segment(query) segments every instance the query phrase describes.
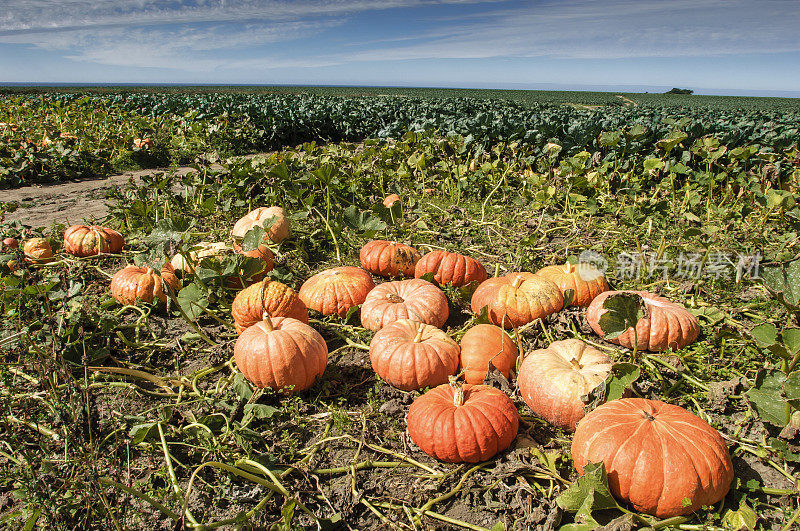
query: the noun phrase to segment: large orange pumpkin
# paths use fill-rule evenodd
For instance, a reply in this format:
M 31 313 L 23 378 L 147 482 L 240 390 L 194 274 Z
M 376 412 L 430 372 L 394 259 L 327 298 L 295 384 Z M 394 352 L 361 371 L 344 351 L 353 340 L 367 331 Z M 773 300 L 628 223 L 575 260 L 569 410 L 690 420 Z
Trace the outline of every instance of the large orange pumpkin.
M 437 459 L 447 462 L 469 462 L 473 463 L 485 461 L 509 447 L 517 435 L 519 418 L 516 408 L 508 397 L 502 391 L 488 386 L 467 384 L 461 385 L 443 384 L 418 397 L 412 404 L 407 415 L 407 428 L 412 441 L 425 453 Z
M 448 381 L 448 377 L 456 373 L 459 363 L 459 345 L 440 329 L 430 325 L 408 319 L 400 319 L 380 329 L 374 336 L 370 344 L 369 352 L 373 369 L 381 378 L 394 386 L 406 391 L 420 389 L 424 387 L 439 385 Z
M 328 354 L 327 346 L 321 335 L 310 326 L 296 319 L 281 317 L 272 318 L 267 317 L 245 330 L 238 338 L 234 348 L 234 356 L 237 366 L 244 376 L 257 387 L 268 388 L 287 394 L 300 392 L 310 388 L 318 377 L 323 374 L 327 364 Z
M 615 496 L 632 504 L 636 510 L 662 518 L 671 517 L 690 513 L 705 505 L 711 505 L 721 500 L 727 493 L 734 475 L 730 456 L 724 440 L 708 423 L 683 408 L 658 401 L 635 398 L 611 401 L 596 408 L 578 423 L 572 443 L 572 455 L 577 471 L 582 474 L 587 463 L 604 463 L 611 491 Z
M 389 324 L 400 319 L 411 319 L 435 326 L 440 327 L 446 322 L 449 315 L 448 301 L 444 293 L 437 287 L 431 283 L 421 279 L 411 279 L 407 280 L 387 282 L 376 287 L 368 294 L 361 308 L 361 322 L 364 327 L 376 331 Z
M 247 232 L 257 225 L 263 226 L 270 218 L 275 218 L 274 222 L 265 235 L 264 240 L 269 240 L 276 243 L 279 243 L 288 237 L 290 230 L 289 220 L 283 208 L 275 206 L 270 207 L 260 207 L 251 211 L 241 218 L 236 222 L 232 231 L 232 236 L 236 242 L 244 238 Z
M 563 294 L 556 284 L 542 277 L 526 272 L 517 272 L 489 279 L 478 286 L 471 299 L 471 306 L 473 313 L 478 314 L 486 307 L 489 320 L 496 325 L 506 328 L 517 327 L 559 311 L 563 305 Z
M 48 240 L 43 238 L 35 237 L 25 241 L 23 245 L 23 253 L 26 259 L 26 261 L 34 263 L 47 263 L 53 261 L 53 252 Z
M 488 324 L 479 324 L 469 329 L 464 335 L 461 340 L 460 364 L 463 371 L 465 382 L 473 384 L 482 384 L 487 374 L 490 361 L 506 378 L 510 378 L 511 372 L 515 368 L 519 352 L 516 345 L 504 330 L 494 325 Z
M 180 288 L 180 282 L 176 276 L 174 269 L 170 263 L 166 263 L 159 274 L 150 268 L 131 265 L 127 266 L 113 275 L 110 286 L 112 297 L 122 304 L 133 305 L 138 299 L 150 304 L 156 300 L 166 303 L 168 296 L 168 286 L 176 293 Z
M 574 294 L 571 306 L 587 307 L 594 298 L 601 293 L 610 289 L 602 272 L 589 263 L 581 262 L 577 266 L 568 262 L 563 265 L 555 265 L 542 268 L 536 274 L 554 282 L 562 291 L 572 290 Z
M 361 268 L 346 266 L 324 270 L 310 278 L 300 287 L 299 296 L 308 309 L 314 310 L 326 315 L 337 315 L 344 318 L 350 309 L 363 303 L 368 294 L 375 286 L 373 278 Z
M 655 294 L 643 291 L 607 291 L 597 296 L 588 307 L 586 315 L 587 320 L 594 331 L 601 337 L 605 335 L 599 323 L 600 318 L 606 311 L 602 305 L 609 296 L 621 293 L 633 293 L 642 297 L 648 315 L 639 320 L 636 326 L 636 336 L 638 336 L 638 349 L 657 352 L 673 349 L 680 349 L 690 344 L 696 340 L 700 331 L 700 326 L 696 318 L 681 305 L 672 302 Z M 609 341 L 627 348 L 633 348 L 635 336 L 632 327 L 622 334 Z
M 101 253 L 118 253 L 122 249 L 124 242 L 123 236 L 115 230 L 99 226 L 73 225 L 66 230 L 64 236 L 64 247 L 67 252 L 75 256 L 82 257 L 97 255 Z
M 454 286 L 461 287 L 474 281 L 480 283 L 486 280 L 487 274 L 483 265 L 475 259 L 460 254 L 437 250 L 426 254 L 417 262 L 414 275 L 419 278 L 428 273 L 433 273 L 435 281 L 441 285 L 452 283 Z
M 572 431 L 579 420 L 584 417 L 584 402 L 582 398 L 605 381 L 612 368 L 612 360 L 605 354 L 578 339 L 568 339 L 551 343 L 546 349 L 535 350 L 527 355 L 520 367 L 517 382 L 522 398 L 533 411 L 551 424 Z
M 413 247 L 399 243 L 382 240 L 373 240 L 364 245 L 360 252 L 360 261 L 363 268 L 372 273 L 385 277 L 414 277 L 415 266 L 422 255 Z
M 236 295 L 231 307 L 231 311 L 237 332 L 240 334 L 250 326 L 262 321 L 265 313 L 271 317 L 290 317 L 308 324 L 308 315 L 307 308 L 293 289 L 277 281 L 265 279 L 244 289 Z

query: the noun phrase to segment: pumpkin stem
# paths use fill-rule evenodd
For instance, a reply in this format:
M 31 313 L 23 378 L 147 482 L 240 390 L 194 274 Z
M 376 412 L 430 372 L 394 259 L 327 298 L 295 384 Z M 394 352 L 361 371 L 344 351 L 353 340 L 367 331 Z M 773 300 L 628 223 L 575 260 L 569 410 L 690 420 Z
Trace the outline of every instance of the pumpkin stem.
M 449 376 L 449 384 L 453 390 L 454 396 L 453 402 L 456 407 L 461 407 L 464 403 L 464 394 L 463 383 L 458 381 L 456 376 Z
M 273 323 L 271 321 L 269 313 L 265 311 L 262 318 L 265 329 L 269 332 L 273 331 L 274 329 Z
M 645 411 L 643 411 L 643 414 L 646 419 L 650 421 L 654 421 L 655 419 L 655 417 L 649 413 Z
M 574 268 L 573 264 L 568 261 L 567 261 L 565 265 L 566 267 L 566 273 L 568 273 L 568 274 L 573 272 L 573 268 Z
M 573 359 L 570 360 L 571 365 L 577 370 L 579 370 L 583 368 L 584 367 L 580 364 L 578 359 L 573 358 Z
M 511 284 L 514 288 L 517 288 L 524 282 L 525 278 L 521 275 L 515 277 Z
M 425 329 L 424 324 L 420 324 L 416 335 L 414 339 L 414 343 L 419 343 L 423 340 L 422 339 Z
M 400 303 L 404 302 L 404 299 L 398 295 L 391 293 L 387 296 L 387 301 L 394 303 Z

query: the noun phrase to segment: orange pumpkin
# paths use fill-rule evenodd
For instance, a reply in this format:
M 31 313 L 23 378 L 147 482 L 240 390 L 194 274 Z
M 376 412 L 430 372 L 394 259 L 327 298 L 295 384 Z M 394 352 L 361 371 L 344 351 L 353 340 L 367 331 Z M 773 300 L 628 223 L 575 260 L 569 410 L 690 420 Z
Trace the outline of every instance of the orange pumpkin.
M 238 368 L 247 379 L 256 386 L 262 388 L 270 388 L 285 394 L 290 394 L 303 391 L 311 387 L 317 378 L 322 375 L 327 365 L 328 353 L 327 345 L 321 335 L 307 324 L 295 319 L 286 317 L 265 318 L 247 329 L 237 339 L 234 349 L 234 358 Z
M 563 265 L 546 266 L 535 273 L 553 282 L 563 291 L 572 290 L 574 294 L 571 306 L 587 307 L 596 296 L 605 291 L 609 290 L 608 284 L 602 272 L 589 263 L 581 262 L 576 266 L 568 262 Z
M 145 150 L 149 149 L 153 147 L 154 143 L 152 138 L 133 138 L 132 148 L 134 149 Z
M 420 253 L 413 247 L 399 243 L 382 240 L 373 240 L 364 245 L 360 252 L 360 260 L 362 267 L 371 273 L 386 277 L 413 277 L 416 264 L 421 257 Z
M 82 257 L 93 256 L 102 253 L 116 253 L 120 252 L 123 246 L 124 242 L 123 236 L 115 230 L 100 226 L 74 225 L 66 230 L 64 236 L 64 247 L 67 252 L 75 256 Z
M 6 247 L 10 249 L 16 249 L 19 247 L 19 243 L 17 239 L 8 237 L 2 240 L 2 246 L 0 246 L 1 247 Z
M 452 283 L 456 288 L 474 282 L 481 283 L 487 279 L 487 274 L 483 265 L 475 259 L 459 254 L 438 250 L 427 253 L 417 263 L 415 269 L 415 277 L 419 278 L 428 273 L 433 273 L 435 281 L 441 285 Z
M 407 391 L 420 389 L 424 387 L 439 385 L 448 381 L 448 377 L 456 373 L 459 363 L 459 345 L 441 330 L 433 326 L 408 319 L 400 319 L 380 329 L 374 336 L 370 344 L 369 352 L 373 370 L 384 380 L 394 386 Z
M 113 275 L 110 286 L 112 297 L 122 304 L 129 305 L 135 304 L 138 299 L 150 304 L 156 300 L 166 303 L 168 296 L 168 287 L 177 292 L 180 288 L 180 283 L 175 274 L 174 269 L 170 263 L 166 263 L 159 274 L 149 267 L 142 267 L 130 265 L 122 269 Z
M 696 340 L 700 332 L 700 326 L 696 318 L 681 305 L 672 302 L 655 294 L 643 291 L 607 291 L 596 297 L 588 307 L 586 317 L 588 322 L 596 334 L 601 337 L 605 335 L 599 323 L 600 318 L 606 311 L 602 305 L 609 296 L 621 293 L 633 293 L 642 297 L 646 310 L 647 315 L 638 321 L 636 328 L 636 335 L 638 339 L 638 349 L 657 352 L 665 351 L 671 349 L 680 349 L 690 344 Z M 633 348 L 635 337 L 633 327 L 610 341 L 627 348 Z
M 383 205 L 388 208 L 390 208 L 397 202 L 401 200 L 398 194 L 389 194 L 383 201 Z
M 368 294 L 375 286 L 373 279 L 365 270 L 356 267 L 344 266 L 325 270 L 309 278 L 300 288 L 299 296 L 308 309 L 314 310 L 326 315 L 337 315 L 344 318 L 350 309 L 363 303 Z
M 579 420 L 584 417 L 584 402 L 582 398 L 605 381 L 612 369 L 612 360 L 605 354 L 578 339 L 569 339 L 552 343 L 545 349 L 534 350 L 526 356 L 520 367 L 517 382 L 522 398 L 534 412 L 553 425 L 572 431 Z
M 572 455 L 577 471 L 582 474 L 586 464 L 604 462 L 611 492 L 617 497 L 632 504 L 636 510 L 662 518 L 666 518 L 690 513 L 705 505 L 711 505 L 721 500 L 727 493 L 734 475 L 731 459 L 725 441 L 708 423 L 683 408 L 658 401 L 635 398 L 611 401 L 596 408 L 578 423 L 572 443 Z
M 461 385 L 443 384 L 418 397 L 411 405 L 406 419 L 408 432 L 413 442 L 425 453 L 439 460 L 452 463 L 465 462 L 475 463 L 485 461 L 509 447 L 517 435 L 519 422 L 517 410 L 509 398 L 502 391 L 488 386 L 467 384 Z
M 486 306 L 489 320 L 496 325 L 506 328 L 517 327 L 559 311 L 563 305 L 563 295 L 560 289 L 552 282 L 542 277 L 526 272 L 518 272 L 492 278 L 482 283 L 473 294 L 471 301 L 471 310 L 477 315 Z
M 446 322 L 449 315 L 448 303 L 445 294 L 437 287 L 431 283 L 420 279 L 411 279 L 407 280 L 388 282 L 375 287 L 367 296 L 361 308 L 361 322 L 365 328 L 376 331 L 389 324 L 400 319 L 411 319 L 435 326 L 440 327 Z
M 23 252 L 27 261 L 34 263 L 47 263 L 53 261 L 53 253 L 49 241 L 43 238 L 34 237 L 25 241 L 23 245 Z
M 512 369 L 515 369 L 518 356 L 518 349 L 510 337 L 499 327 L 489 324 L 479 324 L 469 329 L 464 335 L 461 340 L 460 364 L 463 371 L 465 382 L 473 384 L 482 384 L 487 374 L 490 361 L 506 378 L 510 378 Z
M 277 281 L 265 279 L 244 289 L 236 295 L 231 306 L 231 312 L 237 332 L 240 334 L 249 327 L 263 320 L 264 313 L 272 317 L 290 317 L 307 324 L 308 320 L 307 308 L 293 289 Z
M 232 231 L 232 235 L 235 241 L 239 241 L 243 239 L 247 232 L 257 225 L 264 227 L 265 223 L 274 219 L 271 226 L 265 235 L 264 240 L 269 240 L 276 243 L 279 243 L 288 237 L 290 229 L 289 221 L 283 208 L 275 206 L 270 207 L 262 207 L 255 209 L 244 216 L 236 222 Z
M 244 251 L 240 244 L 234 240 L 232 246 L 236 253 L 249 257 L 259 259 L 263 261 L 272 263 L 274 268 L 274 254 L 266 244 L 261 244 L 255 249 L 248 251 Z

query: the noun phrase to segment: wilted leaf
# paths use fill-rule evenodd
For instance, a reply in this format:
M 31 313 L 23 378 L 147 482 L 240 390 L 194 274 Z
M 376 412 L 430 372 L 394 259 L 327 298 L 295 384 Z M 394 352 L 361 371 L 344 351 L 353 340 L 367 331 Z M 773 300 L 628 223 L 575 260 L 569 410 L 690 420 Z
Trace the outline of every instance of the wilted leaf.
M 584 474 L 580 477 L 563 493 L 557 498 L 556 503 L 564 510 L 582 515 L 589 516 L 593 510 L 601 510 L 619 507 L 609 490 L 604 463 L 588 463 L 584 468 Z
M 635 327 L 639 320 L 646 316 L 646 309 L 642 297 L 634 293 L 619 293 L 614 295 L 610 295 L 603 303 L 603 308 L 607 311 L 599 318 L 599 324 L 604 333 L 604 338 L 610 340 L 619 336 L 629 329 Z
M 626 390 L 630 389 L 632 385 L 640 376 L 641 370 L 636 364 L 624 363 L 615 363 L 612 368 L 612 372 L 606 380 L 606 401 L 616 400 L 622 397 Z

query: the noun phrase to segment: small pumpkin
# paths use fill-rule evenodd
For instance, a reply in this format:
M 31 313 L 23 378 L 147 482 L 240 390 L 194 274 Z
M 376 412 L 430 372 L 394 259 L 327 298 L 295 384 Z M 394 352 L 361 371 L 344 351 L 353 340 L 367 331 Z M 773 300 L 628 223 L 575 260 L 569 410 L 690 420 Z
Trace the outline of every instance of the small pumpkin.
M 290 317 L 307 324 L 308 320 L 307 308 L 293 289 L 277 281 L 269 279 L 264 279 L 244 289 L 237 294 L 231 306 L 231 312 L 237 332 L 240 334 L 249 327 L 263 320 L 264 313 L 272 317 Z
M 269 240 L 275 243 L 279 243 L 288 237 L 290 229 L 289 220 L 284 209 L 276 206 L 270 207 L 260 207 L 251 211 L 241 218 L 236 222 L 232 231 L 232 235 L 235 241 L 241 241 L 248 232 L 257 225 L 264 227 L 265 223 L 271 222 L 272 224 L 264 237 L 265 241 Z
M 23 253 L 26 257 L 26 261 L 34 263 L 47 263 L 53 261 L 53 253 L 50 245 L 47 239 L 35 237 L 25 241 L 23 245 Z
M 166 262 L 160 273 L 156 273 L 152 268 L 130 265 L 122 269 L 113 275 L 110 286 L 112 297 L 122 304 L 133 305 L 138 299 L 150 304 L 156 300 L 166 303 L 168 296 L 168 285 L 175 293 L 181 288 L 180 283 L 171 264 Z
M 74 225 L 68 228 L 64 234 L 64 247 L 67 252 L 75 256 L 84 257 L 98 255 L 102 253 L 117 253 L 121 251 L 124 243 L 124 238 L 119 232 L 102 226 Z
M 453 463 L 466 462 L 475 463 L 485 461 L 509 447 L 517 435 L 519 423 L 517 410 L 509 398 L 500 390 L 485 385 L 457 384 L 442 384 L 420 396 L 412 403 L 406 419 L 408 432 L 412 440 L 423 452 L 439 460 Z
M 415 267 L 415 277 L 419 278 L 428 273 L 433 273 L 434 280 L 441 285 L 450 284 L 460 287 L 473 282 L 481 283 L 487 279 L 487 274 L 483 265 L 475 259 L 460 254 L 437 250 L 423 255 Z
M 461 339 L 460 365 L 464 373 L 464 378 L 467 383 L 474 384 L 482 384 L 488 372 L 489 362 L 495 367 L 508 379 L 515 368 L 519 352 L 517 347 L 505 331 L 499 327 L 489 324 L 479 324 L 469 329 Z
M 560 311 L 563 305 L 563 294 L 556 284 L 542 277 L 526 272 L 515 272 L 499 277 L 494 277 L 482 283 L 473 294 L 471 301 L 471 310 L 477 315 L 486 306 L 488 318 L 492 323 L 507 329 L 520 326 L 551 314 Z
M 612 361 L 607 355 L 578 339 L 569 339 L 551 343 L 547 348 L 533 351 L 525 357 L 520 367 L 517 382 L 522 398 L 531 409 L 551 424 L 572 431 L 579 420 L 584 417 L 585 402 L 581 399 L 606 380 L 612 368 Z
M 448 300 L 442 290 L 431 283 L 421 279 L 410 279 L 408 280 L 387 282 L 377 286 L 368 294 L 361 308 L 361 323 L 365 328 L 376 331 L 389 324 L 400 319 L 411 319 L 435 326 L 439 328 L 446 322 L 449 316 Z
M 147 150 L 153 147 L 154 143 L 152 138 L 134 138 L 132 144 L 132 149 L 137 150 Z
M 321 335 L 307 324 L 289 317 L 278 317 L 272 318 L 265 316 L 262 320 L 244 330 L 237 340 L 234 347 L 234 357 L 237 367 L 248 380 L 259 388 L 270 388 L 285 394 L 301 392 L 311 387 L 317 378 L 322 375 L 327 365 L 328 353 L 327 345 Z
M 456 373 L 459 363 L 459 345 L 444 332 L 433 326 L 408 319 L 400 319 L 382 328 L 374 335 L 369 348 L 370 359 L 373 369 L 383 380 L 400 389 L 408 391 L 439 385 L 448 381 L 448 377 Z
M 350 309 L 363 303 L 368 294 L 375 286 L 373 279 L 367 272 L 360 268 L 348 266 L 342 266 L 325 270 L 316 274 L 304 282 L 299 291 L 299 297 L 308 309 L 314 310 L 326 315 L 337 315 L 344 318 Z
M 11 249 L 16 249 L 19 247 L 19 243 L 17 239 L 8 237 L 9 238 L 4 238 L 2 241 L 2 246 Z
M 422 255 L 414 248 L 404 244 L 382 240 L 373 240 L 364 245 L 360 252 L 360 262 L 363 268 L 371 273 L 385 277 L 414 277 L 415 267 Z
M 401 200 L 400 196 L 397 194 L 390 194 L 383 200 L 383 204 L 386 208 L 390 208 L 397 202 Z
M 656 352 L 683 348 L 696 340 L 700 332 L 700 326 L 696 318 L 681 305 L 659 296 L 645 291 L 607 291 L 597 296 L 587 308 L 586 317 L 593 331 L 601 337 L 605 335 L 599 323 L 600 318 L 606 311 L 602 305 L 609 296 L 621 293 L 631 293 L 639 295 L 644 303 L 647 315 L 638 321 L 635 335 L 632 327 L 610 341 L 627 348 L 633 348 L 635 336 L 638 341 L 638 349 Z
M 719 433 L 705 421 L 681 407 L 654 400 L 629 398 L 611 401 L 596 408 L 578 423 L 572 443 L 572 454 L 576 469 L 581 475 L 587 463 L 604 463 L 610 489 L 613 495 L 630 503 L 638 511 L 664 518 L 688 514 L 705 505 L 712 505 L 726 496 L 734 476 L 732 464 L 727 446 Z
M 536 274 L 554 282 L 565 294 L 567 290 L 572 290 L 573 296 L 570 306 L 587 307 L 596 296 L 610 289 L 603 273 L 590 263 L 582 262 L 576 266 L 568 262 L 563 265 L 555 265 L 542 268 Z

